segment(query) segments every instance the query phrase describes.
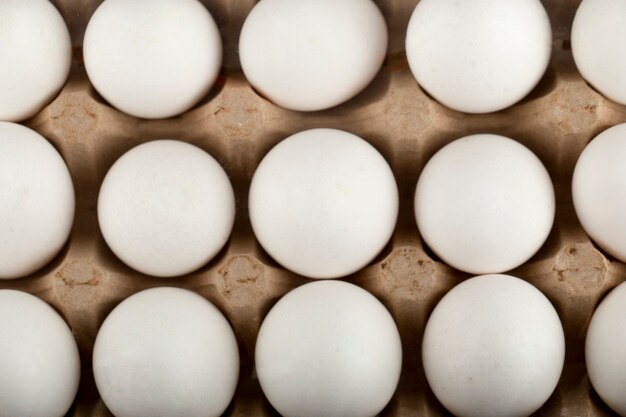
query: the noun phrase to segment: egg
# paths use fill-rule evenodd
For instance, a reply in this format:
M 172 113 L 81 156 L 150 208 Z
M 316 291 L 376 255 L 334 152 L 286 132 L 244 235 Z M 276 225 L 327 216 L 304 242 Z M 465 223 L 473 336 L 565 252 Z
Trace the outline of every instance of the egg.
M 613 290 L 602 302 L 594 313 L 588 327 L 585 348 L 585 360 L 589 377 L 593 387 L 602 400 L 613 410 L 622 416 L 626 416 L 626 398 L 624 394 L 626 390 L 626 380 L 624 376 L 626 372 L 626 330 L 624 326 L 624 317 L 626 317 L 626 285 L 622 283 Z
M 537 85 L 548 67 L 552 48 L 552 32 L 547 14 L 539 0 L 421 0 L 415 9 L 409 23 L 406 39 L 406 53 L 410 67 L 419 85 L 435 99 L 451 109 L 468 113 L 488 113 L 502 110 L 520 101 Z
M 388 37 L 385 19 L 372 0 L 306 0 L 302 1 L 282 0 L 264 0 L 257 3 L 246 19 L 241 32 L 239 46 L 241 66 L 249 83 L 263 95 L 284 108 L 301 111 L 315 111 L 334 107 L 352 98 L 365 88 L 376 76 L 386 56 Z
M 571 46 L 576 65 L 585 80 L 598 90 L 603 95 L 620 104 L 626 104 L 626 54 L 623 49 L 626 42 L 626 3 L 621 0 L 583 0 L 577 10 L 571 31 Z
M 117 417 L 157 416 L 164 417 L 218 417 L 224 412 L 234 395 L 239 373 L 239 359 L 237 342 L 229 323 L 217 308 L 204 298 L 187 290 L 172 288 L 156 288 L 142 291 L 121 302 L 107 317 L 99 331 L 95 342 L 93 356 L 93 368 L 96 384 L 101 397 L 108 409 Z
M 176 116 L 190 109 L 207 95 L 217 78 L 222 63 L 222 47 L 218 27 L 207 9 L 198 0 L 106 0 L 98 8 L 90 20 L 85 33 L 83 49 L 85 66 L 90 80 L 97 91 L 113 106 L 126 113 L 140 118 L 155 119 Z
M 256 369 L 264 394 L 275 409 L 284 417 L 320 416 L 329 417 L 369 417 L 378 415 L 393 396 L 399 379 L 402 361 L 402 349 L 399 333 L 393 319 L 387 310 L 374 296 L 354 285 L 338 281 L 318 281 L 296 288 L 279 300 L 263 321 L 256 343 Z
M 425 329 L 422 346 L 422 358 L 427 381 L 435 395 L 448 411 L 459 417 L 519 417 L 530 416 L 548 400 L 558 383 L 564 363 L 565 347 L 564 333 L 557 313 L 547 298 L 537 289 L 523 280 L 508 275 L 486 275 L 470 279 L 456 286 L 441 299 L 430 316 Z
M 38 298 L 27 293 L 13 290 L 0 290 L 0 373 L 0 415 L 16 417 L 26 416 L 47 417 L 57 417 L 66 415 L 75 398 L 78 389 L 80 377 L 80 361 L 78 349 L 71 330 L 55 310 Z
M 74 189 L 68 168 L 61 156 L 47 140 L 31 129 L 10 122 L 0 122 L 0 279 L 10 279 L 23 277 L 31 274 L 49 263 L 59 252 L 68 238 L 73 224 L 75 205 Z
M 0 5 L 0 55 L 2 62 L 0 66 L 0 120 L 13 122 L 25 120 L 33 116 L 54 99 L 65 83 L 70 71 L 72 56 L 72 47 L 69 31 L 60 13 L 49 0 L 2 0 Z
M 474 274 L 499 273 L 513 269 L 530 259 L 541 247 L 550 233 L 555 215 L 555 196 L 550 176 L 541 162 L 530 150 L 514 140 L 502 136 L 487 134 L 480 134 L 465 137 L 454 141 L 441 149 L 428 161 L 419 178 L 415 194 L 415 213 L 418 229 L 424 241 L 443 261 L 457 269 Z
M 382 155 L 366 141 L 348 132 L 332 129 L 314 129 L 301 132 L 287 138 L 274 147 L 262 160 L 253 176 L 249 194 L 249 213 L 255 236 L 269 255 L 286 268 L 298 274 L 312 278 L 334 278 L 349 275 L 368 265 L 385 246 L 393 233 L 398 214 L 399 196 L 393 173 Z
M 626 219 L 624 215 L 626 208 L 626 124 L 620 124 L 603 132 L 590 142 L 580 156 L 576 164 L 572 181 L 572 194 L 574 206 L 579 220 L 587 234 L 602 248 L 621 261 L 626 262 Z
M 196 146 L 175 140 L 156 140 L 139 145 L 122 155 L 109 170 L 102 184 L 98 199 L 98 220 L 103 237 L 110 248 L 124 263 L 145 274 L 161 277 L 179 276 L 193 272 L 206 264 L 220 251 L 229 238 L 235 218 L 235 202 L 234 193 L 227 175 L 219 163 L 210 155 Z

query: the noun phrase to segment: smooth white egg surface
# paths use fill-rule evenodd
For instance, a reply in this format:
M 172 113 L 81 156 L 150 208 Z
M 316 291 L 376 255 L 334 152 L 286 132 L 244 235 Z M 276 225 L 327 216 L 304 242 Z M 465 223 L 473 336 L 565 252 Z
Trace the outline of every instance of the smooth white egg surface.
M 193 272 L 206 264 L 217 254 L 228 240 L 233 226 L 235 214 L 235 199 L 233 190 L 227 175 L 219 163 L 205 151 L 193 145 L 173 140 L 158 140 L 141 144 L 122 155 L 109 170 L 102 184 L 98 200 L 98 218 L 102 234 L 112 251 L 124 262 L 131 267 L 146 274 L 162 277 L 178 276 Z
M 626 2 L 619 0 L 583 0 L 576 13 L 572 28 L 571 39 L 572 52 L 578 69 L 584 78 L 603 95 L 620 104 L 626 104 L 626 51 L 624 47 L 626 43 Z
M 256 343 L 256 369 L 264 394 L 275 409 L 284 417 L 371 417 L 377 415 L 392 398 L 399 380 L 402 361 L 402 350 L 399 332 L 391 315 L 375 297 L 359 287 L 341 281 L 320 281 L 304 285 L 290 292 L 278 301 L 263 321 Z
M 137 117 L 152 119 L 172 117 L 187 111 L 208 94 L 219 73 L 222 60 L 222 48 L 219 30 L 209 11 L 198 0 L 106 0 L 98 8 L 90 20 L 86 30 L 83 49 L 85 66 L 90 80 L 98 92 L 113 106 L 124 112 Z
M 67 240 L 73 224 L 75 205 L 74 189 L 68 168 L 61 156 L 47 140 L 34 131 L 20 125 L 7 122 L 0 122 L 0 279 L 9 279 L 22 277 L 37 271 L 52 260 L 59 252 Z
M 213 304 L 193 292 L 175 288 L 156 288 L 142 291 L 121 302 L 107 317 L 97 335 L 93 355 L 93 368 L 96 384 L 101 397 L 108 408 L 117 417 L 216 417 L 222 415 L 234 395 L 239 373 L 239 356 L 236 338 L 227 320 Z
M 20 121 L 32 117 L 54 98 L 62 88 L 69 74 L 72 58 L 72 47 L 69 31 L 62 16 L 49 0 L 1 0 L 0 8 L 0 121 Z
M 593 315 L 587 331 L 585 351 L 585 360 L 589 377 L 594 388 L 603 401 L 621 416 L 626 416 L 626 378 L 626 329 L 623 322 L 626 317 L 626 284 L 621 284 L 612 291 L 602 302 Z
M 579 220 L 587 234 L 602 248 L 621 261 L 626 262 L 626 203 L 626 124 L 620 124 L 603 132 L 590 142 L 580 156 L 574 171 L 572 183 L 572 194 L 574 206 Z
M 0 290 L 0 378 L 0 417 L 60 417 L 66 414 L 73 402 L 78 389 L 80 377 L 80 361 L 78 349 L 71 330 L 55 310 L 43 301 L 36 297 L 24 292 L 12 290 Z
M 345 102 L 363 90 L 374 78 L 382 65 L 386 55 L 388 38 L 385 19 L 372 0 L 264 0 L 257 3 L 248 16 L 242 28 L 239 46 L 241 64 L 247 79 L 259 92 L 278 105 L 292 110 L 313 111 L 330 108 Z
M 438 101 L 452 109 L 468 113 L 487 113 L 502 110 L 520 101 L 537 85 L 548 67 L 552 46 L 552 33 L 547 13 L 539 0 L 420 0 L 409 22 L 406 40 L 406 52 L 410 67 L 419 85 Z
M 427 380 L 435 395 L 450 412 L 459 417 L 521 417 L 530 416 L 548 400 L 557 385 L 563 368 L 565 351 L 565 339 L 559 316 L 550 302 L 540 291 L 523 280 L 508 275 L 486 275 L 470 279 L 458 285 L 443 297 L 429 317 L 424 333 L 422 348 L 423 363 Z
M 280 142 L 263 159 L 254 174 L 249 193 L 249 213 L 255 235 L 263 247 L 276 261 L 289 270 L 311 278 L 334 278 L 349 275 L 364 267 L 374 259 L 389 241 L 397 221 L 399 200 L 397 186 L 391 169 L 381 154 L 365 140 L 347 132 L 333 129 L 314 129 L 298 133 Z
M 441 149 L 428 161 L 419 178 L 415 195 L 415 214 L 420 234 L 428 246 L 446 263 L 462 271 L 475 274 L 498 273 L 513 269 L 530 259 L 541 247 L 550 233 L 555 215 L 555 196 L 550 176 L 541 162 L 530 150 L 514 140 L 498 135 L 480 134 L 465 137 L 454 141 Z

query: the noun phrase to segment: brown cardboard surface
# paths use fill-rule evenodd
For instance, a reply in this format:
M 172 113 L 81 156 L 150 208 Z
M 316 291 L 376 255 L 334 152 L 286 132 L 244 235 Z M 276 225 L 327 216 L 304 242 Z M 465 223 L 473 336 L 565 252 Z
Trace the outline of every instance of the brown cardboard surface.
M 427 159 L 451 140 L 471 133 L 488 132 L 510 136 L 532 149 L 548 168 L 558 193 L 556 224 L 546 244 L 534 258 L 510 274 L 526 279 L 544 292 L 556 306 L 566 331 L 567 351 L 565 370 L 556 391 L 537 416 L 606 416 L 611 414 L 592 391 L 585 370 L 583 351 L 585 330 L 595 306 L 610 289 L 626 278 L 626 266 L 605 255 L 587 238 L 575 217 L 569 187 L 574 165 L 584 146 L 600 131 L 626 120 L 626 108 L 610 102 L 587 85 L 576 70 L 569 47 L 569 31 L 579 0 L 544 0 L 554 28 L 554 48 L 550 67 L 537 88 L 524 101 L 505 111 L 487 115 L 467 115 L 445 109 L 420 90 L 409 70 L 404 53 L 404 38 L 410 14 L 418 0 L 377 0 L 390 28 L 390 52 L 381 73 L 367 89 L 348 103 L 327 111 L 304 114 L 281 109 L 256 94 L 247 83 L 239 67 L 237 51 L 238 32 L 254 0 L 203 0 L 221 28 L 225 50 L 223 73 L 209 96 L 191 111 L 172 120 L 144 121 L 125 115 L 106 104 L 88 82 L 80 55 L 84 28 L 100 0 L 53 0 L 69 24 L 75 48 L 75 60 L 70 78 L 60 95 L 34 118 L 24 123 L 47 137 L 65 158 L 73 177 L 77 198 L 76 220 L 69 242 L 51 264 L 29 278 L 0 282 L 0 287 L 24 290 L 43 298 L 57 309 L 71 326 L 80 348 L 83 372 L 79 395 L 69 416 L 110 416 L 97 393 L 90 368 L 93 345 L 99 326 L 114 306 L 129 295 L 146 288 L 168 285 L 191 289 L 208 298 L 224 312 L 237 334 L 242 362 L 240 382 L 228 416 L 276 416 L 264 398 L 254 373 L 254 343 L 262 318 L 281 295 L 307 281 L 288 272 L 273 262 L 254 239 L 247 213 L 247 190 L 255 167 L 269 149 L 288 135 L 312 127 L 335 127 L 358 134 L 380 150 L 394 170 L 401 193 L 401 215 L 392 241 L 371 265 L 347 279 L 375 294 L 391 311 L 400 329 L 404 352 L 404 364 L 399 389 L 382 416 L 434 416 L 447 415 L 427 387 L 420 360 L 421 334 L 430 311 L 447 290 L 467 277 L 439 262 L 422 244 L 413 218 L 412 199 L 418 176 Z M 229 173 L 237 195 L 237 216 L 233 235 L 223 251 L 211 263 L 192 275 L 175 279 L 152 278 L 133 271 L 116 258 L 107 247 L 99 231 L 96 214 L 97 195 L 103 177 L 116 159 L 138 143 L 164 138 L 177 139 L 196 144 L 216 157 Z

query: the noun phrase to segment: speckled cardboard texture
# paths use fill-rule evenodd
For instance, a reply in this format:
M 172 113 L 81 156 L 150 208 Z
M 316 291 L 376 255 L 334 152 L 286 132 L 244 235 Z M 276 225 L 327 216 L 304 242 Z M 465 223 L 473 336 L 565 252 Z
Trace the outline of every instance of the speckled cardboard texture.
M 111 416 L 97 394 L 91 370 L 91 356 L 98 329 L 109 312 L 122 300 L 141 289 L 167 285 L 191 289 L 215 303 L 227 317 L 237 334 L 242 364 L 238 389 L 226 416 L 276 416 L 262 394 L 253 364 L 255 338 L 263 318 L 276 300 L 291 289 L 308 281 L 281 268 L 264 252 L 254 238 L 247 213 L 247 194 L 251 176 L 262 157 L 279 141 L 300 130 L 317 127 L 341 128 L 361 136 L 381 151 L 391 165 L 399 185 L 401 200 L 399 221 L 392 240 L 372 264 L 347 279 L 375 294 L 390 310 L 400 329 L 405 357 L 398 391 L 382 415 L 395 417 L 447 415 L 428 388 L 421 363 L 420 343 L 425 321 L 441 296 L 467 276 L 444 265 L 422 244 L 412 213 L 413 192 L 421 169 L 430 156 L 453 139 L 472 133 L 498 133 L 514 138 L 533 150 L 548 168 L 557 192 L 557 214 L 553 231 L 538 255 L 511 273 L 532 283 L 551 299 L 561 318 L 566 333 L 567 351 L 564 373 L 554 394 L 537 416 L 603 416 L 612 415 L 592 391 L 584 366 L 584 337 L 593 309 L 608 291 L 626 278 L 626 266 L 605 255 L 586 236 L 576 218 L 571 200 L 570 185 L 574 165 L 583 148 L 596 134 L 613 125 L 626 121 L 626 107 L 610 102 L 587 85 L 576 70 L 569 45 L 569 31 L 579 0 L 544 0 L 555 32 L 552 61 L 542 81 L 525 100 L 504 111 L 486 115 L 467 115 L 443 108 L 420 89 L 410 73 L 404 51 L 404 38 L 409 17 L 418 0 L 378 0 L 390 30 L 389 54 L 380 73 L 368 88 L 346 104 L 324 112 L 300 113 L 281 109 L 259 96 L 246 81 L 238 64 L 237 41 L 243 21 L 255 2 L 251 0 L 203 0 L 221 28 L 224 47 L 224 66 L 214 89 L 197 107 L 177 118 L 145 122 L 111 108 L 89 84 L 82 61 L 81 45 L 86 24 L 100 0 L 52 0 L 68 22 L 74 45 L 74 60 L 71 76 L 59 96 L 26 124 L 49 139 L 67 161 L 75 185 L 77 201 L 76 219 L 69 242 L 51 264 L 29 278 L 0 282 L 0 287 L 24 290 L 43 298 L 58 310 L 71 326 L 81 351 L 82 375 L 80 390 L 69 416 Z M 233 183 L 237 199 L 237 214 L 234 231 L 227 245 L 211 263 L 195 273 L 176 279 L 158 279 L 137 273 L 118 260 L 106 246 L 97 224 L 97 194 L 107 170 L 121 154 L 142 142 L 164 138 L 184 140 L 204 148 L 222 163 Z

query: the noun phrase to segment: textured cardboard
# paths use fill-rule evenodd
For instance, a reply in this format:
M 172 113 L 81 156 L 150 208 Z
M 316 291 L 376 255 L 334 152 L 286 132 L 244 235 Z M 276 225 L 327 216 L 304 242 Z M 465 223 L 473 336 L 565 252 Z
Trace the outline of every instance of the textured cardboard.
M 70 240 L 60 255 L 48 266 L 31 277 L 13 281 L 0 281 L 0 288 L 22 289 L 43 298 L 57 309 L 71 326 L 80 348 L 83 372 L 80 390 L 70 416 L 111 416 L 97 394 L 90 367 L 93 345 L 99 327 L 113 307 L 128 296 L 145 288 L 168 285 L 191 289 L 215 303 L 228 318 L 238 337 L 242 363 L 239 386 L 227 416 L 276 416 L 264 398 L 254 372 L 254 343 L 262 318 L 281 295 L 308 281 L 287 272 L 270 259 L 254 239 L 247 213 L 247 190 L 255 167 L 270 148 L 290 134 L 312 127 L 335 127 L 358 134 L 379 149 L 392 166 L 401 192 L 401 212 L 393 240 L 370 266 L 346 279 L 374 293 L 392 312 L 402 335 L 404 362 L 399 389 L 382 416 L 438 416 L 447 414 L 428 389 L 420 359 L 420 344 L 425 321 L 439 299 L 453 286 L 468 277 L 444 265 L 422 245 L 413 217 L 412 198 L 419 173 L 430 156 L 453 139 L 472 133 L 499 133 L 515 139 L 532 149 L 548 168 L 557 192 L 557 212 L 555 226 L 546 244 L 533 259 L 510 273 L 531 282 L 552 300 L 563 322 L 568 344 L 564 372 L 556 391 L 537 416 L 603 416 L 612 415 L 592 390 L 585 370 L 583 350 L 586 328 L 595 306 L 610 289 L 626 278 L 626 267 L 600 251 L 586 236 L 576 218 L 569 189 L 574 165 L 583 148 L 596 134 L 613 125 L 626 121 L 626 108 L 604 98 L 585 83 L 575 68 L 569 44 L 570 25 L 580 0 L 544 0 L 554 28 L 554 47 L 550 67 L 538 86 L 526 99 L 508 110 L 486 115 L 466 115 L 441 107 L 418 87 L 408 68 L 404 52 L 404 38 L 409 17 L 418 0 L 377 0 L 391 31 L 389 53 L 383 69 L 367 89 L 348 103 L 327 111 L 305 114 L 281 109 L 256 94 L 245 79 L 238 64 L 237 44 L 240 28 L 254 0 L 203 0 L 221 28 L 225 50 L 223 73 L 209 96 L 191 111 L 174 119 L 145 121 L 125 115 L 109 106 L 94 90 L 87 79 L 80 54 L 84 28 L 100 0 L 53 0 L 69 24 L 74 45 L 74 62 L 70 79 L 58 98 L 25 124 L 47 137 L 65 158 L 73 177 L 77 196 L 76 218 Z M 99 232 L 96 209 L 99 187 L 110 165 L 127 150 L 146 141 L 166 138 L 188 141 L 208 151 L 222 163 L 231 178 L 237 197 L 237 216 L 233 235 L 223 251 L 208 265 L 192 275 L 174 279 L 149 278 L 128 268 L 111 253 Z

